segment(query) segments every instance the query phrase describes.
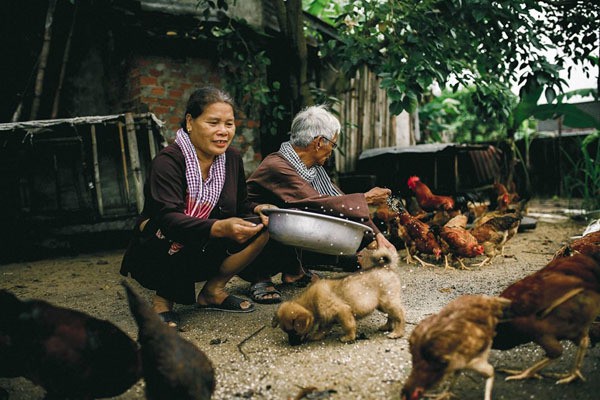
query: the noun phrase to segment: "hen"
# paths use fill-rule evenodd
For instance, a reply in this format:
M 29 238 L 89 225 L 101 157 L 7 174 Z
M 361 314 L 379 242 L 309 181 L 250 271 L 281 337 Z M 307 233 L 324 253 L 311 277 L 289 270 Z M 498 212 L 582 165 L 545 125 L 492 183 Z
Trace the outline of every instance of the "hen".
M 510 321 L 498 324 L 492 348 L 501 350 L 508 349 L 533 341 L 542 347 L 546 354 L 545 358 L 527 369 L 508 377 L 507 380 L 537 377 L 537 372 L 561 356 L 563 351 L 560 340 L 569 340 L 579 346 L 572 370 L 556 383 L 568 383 L 578 378 L 583 378 L 580 370 L 589 342 L 589 330 L 594 318 L 600 314 L 600 260 L 577 254 L 571 257 L 560 258 L 552 261 L 544 268 L 514 283 L 504 290 L 500 295 L 512 301 L 511 310 L 513 316 Z
M 379 205 L 378 205 L 372 216 L 374 223 L 380 223 L 385 226 L 385 231 L 390 235 L 392 231 L 392 225 L 397 213 L 391 209 L 388 203 L 384 203 Z
M 0 377 L 25 377 L 46 390 L 46 398 L 92 399 L 118 396 L 129 388 L 141 378 L 141 363 L 138 344 L 126 334 L 110 322 L 98 319 L 81 312 L 52 305 L 44 301 L 36 300 L 22 301 L 6 290 L 0 290 Z
M 215 373 L 211 362 L 206 355 L 194 345 L 184 339 L 171 327 L 164 323 L 146 302 L 138 295 L 132 289 L 127 283 L 123 282 L 127 295 L 131 311 L 138 325 L 139 331 L 138 340 L 141 346 L 142 361 L 146 386 L 146 397 L 151 400 L 173 399 L 184 400 L 197 400 L 210 399 L 215 387 Z
M 507 215 L 495 217 L 480 225 L 476 226 L 471 229 L 471 234 L 476 238 L 477 242 L 483 246 L 483 250 L 486 257 L 481 263 L 475 266 L 481 267 L 491 262 L 498 252 L 502 254 L 506 243 L 517 233 L 521 219 L 520 215 L 507 214 Z
M 411 176 L 407 181 L 408 186 L 415 194 L 417 202 L 422 209 L 426 211 L 443 210 L 448 211 L 454 209 L 455 203 L 454 199 L 449 196 L 434 195 L 427 185 L 421 182 L 419 176 Z
M 519 195 L 515 192 L 510 193 L 504 184 L 498 182 L 494 182 L 493 187 L 497 195 L 496 202 L 496 210 L 507 210 L 510 204 L 512 204 L 516 202 L 520 199 Z
M 407 262 L 411 263 L 414 257 L 423 266 L 433 266 L 433 264 L 428 263 L 419 258 L 416 253 L 429 254 L 434 256 L 438 260 L 441 256 L 442 250 L 429 225 L 412 216 L 404 209 L 400 209 L 397 216 L 398 222 L 398 234 L 405 244 L 407 252 Z
M 466 225 L 466 216 L 462 215 L 453 218 L 443 226 L 432 226 L 432 231 L 437 238 L 445 258 L 445 269 L 452 268 L 448 262 L 449 255 L 454 260 L 459 262 L 460 269 L 470 269 L 463 263 L 463 258 L 473 258 L 483 254 L 484 249 L 470 232 L 463 227 Z
M 587 234 L 560 248 L 555 254 L 553 259 L 556 259 L 573 255 L 574 254 L 584 254 L 593 257 L 595 254 L 600 253 L 600 231 L 596 231 Z
M 506 308 L 510 305 L 510 301 L 502 298 L 476 295 L 466 295 L 458 298 L 448 304 L 437 314 L 430 316 L 419 323 L 412 333 L 409 340 L 410 350 L 412 357 L 412 371 L 403 387 L 401 395 L 403 400 L 417 400 L 429 389 L 451 374 L 464 369 L 474 370 L 486 378 L 485 393 L 485 400 L 491 400 L 491 395 L 494 377 L 494 368 L 489 364 L 488 359 L 496 325 Z

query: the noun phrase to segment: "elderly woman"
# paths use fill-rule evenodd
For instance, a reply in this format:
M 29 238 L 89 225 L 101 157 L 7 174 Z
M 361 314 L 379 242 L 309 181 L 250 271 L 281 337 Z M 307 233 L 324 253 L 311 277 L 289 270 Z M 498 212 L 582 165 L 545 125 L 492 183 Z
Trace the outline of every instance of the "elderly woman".
M 280 150 L 267 156 L 247 181 L 249 198 L 254 201 L 273 204 L 281 208 L 294 208 L 340 216 L 369 225 L 375 232 L 378 245 L 396 250 L 378 229 L 370 218 L 368 205 L 384 203 L 392 192 L 388 189 L 374 188 L 365 193 L 345 194 L 332 183 L 323 166 L 337 145 L 340 132 L 340 124 L 336 117 L 328 111 L 324 105 L 307 107 L 297 114 L 292 123 L 290 141 L 282 143 Z M 318 277 L 310 271 L 302 269 L 301 256 L 293 249 L 271 240 L 263 253 L 243 271 L 238 275 L 251 283 L 250 294 L 253 300 L 260 303 L 272 303 L 281 301 L 281 294 L 273 285 L 271 277 L 281 271 L 283 283 L 307 284 Z
M 175 142 L 164 149 L 153 160 L 144 191 L 145 197 L 144 208 L 134 228 L 134 236 L 123 258 L 121 272 L 124 276 L 130 274 L 143 286 L 156 291 L 153 303 L 154 309 L 164 321 L 173 326 L 178 324 L 179 318 L 173 309 L 175 303 L 190 304 L 195 302 L 199 308 L 238 312 L 253 312 L 253 304 L 247 300 L 228 294 L 225 290 L 226 283 L 251 262 L 261 251 L 268 241 L 268 234 L 265 228 L 269 220 L 264 216 L 254 216 L 255 223 L 243 218 L 256 214 L 269 205 L 253 203 L 248 200 L 241 154 L 229 147 L 235 134 L 234 108 L 231 96 L 214 87 L 203 87 L 190 96 L 181 126 L 177 132 Z M 195 282 L 206 281 L 199 294 L 195 297 Z

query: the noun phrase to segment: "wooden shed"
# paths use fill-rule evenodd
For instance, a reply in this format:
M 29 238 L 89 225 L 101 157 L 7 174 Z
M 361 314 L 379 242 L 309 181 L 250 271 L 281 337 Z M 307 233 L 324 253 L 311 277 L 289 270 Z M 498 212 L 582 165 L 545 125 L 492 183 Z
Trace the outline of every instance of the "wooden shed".
M 129 231 L 143 204 L 143 182 L 151 160 L 162 147 L 164 141 L 161 132 L 162 122 L 150 113 L 138 114 L 126 113 L 122 114 L 0 124 L 0 219 L 5 237 L 2 242 L 17 253 L 27 248 L 44 247 L 71 247 L 73 238 L 96 232 Z M 3 251 L 0 260 L 9 256 Z
M 451 194 L 470 191 L 481 191 L 489 189 L 492 183 L 500 177 L 501 151 L 493 145 L 474 145 L 447 143 L 437 143 L 433 144 L 424 144 L 405 147 L 389 147 L 366 150 L 360 154 L 357 170 L 359 174 L 368 174 L 376 176 L 375 183 L 380 186 L 389 188 L 395 193 L 399 193 L 406 198 L 410 193 L 407 184 L 408 178 L 413 175 L 417 175 L 435 192 L 442 194 Z

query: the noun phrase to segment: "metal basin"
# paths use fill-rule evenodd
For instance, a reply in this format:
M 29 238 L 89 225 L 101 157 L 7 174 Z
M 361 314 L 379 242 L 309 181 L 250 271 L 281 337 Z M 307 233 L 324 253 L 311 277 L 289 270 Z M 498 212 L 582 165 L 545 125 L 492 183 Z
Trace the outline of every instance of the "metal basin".
M 269 217 L 269 227 L 270 237 L 284 244 L 295 247 L 320 253 L 334 255 L 353 255 L 358 249 L 366 233 L 373 236 L 374 232 L 370 227 L 359 223 L 331 216 L 309 212 L 289 209 L 272 208 L 261 211 Z

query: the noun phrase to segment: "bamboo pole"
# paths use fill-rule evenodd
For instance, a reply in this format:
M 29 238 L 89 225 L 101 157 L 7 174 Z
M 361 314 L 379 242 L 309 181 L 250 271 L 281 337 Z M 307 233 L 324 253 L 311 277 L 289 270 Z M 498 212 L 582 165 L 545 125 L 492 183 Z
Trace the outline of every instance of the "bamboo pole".
M 95 125 L 91 125 L 92 152 L 93 157 L 94 177 L 95 186 L 96 192 L 96 198 L 98 210 L 100 216 L 104 216 L 104 212 L 102 194 L 100 177 L 99 164 L 96 133 L 96 129 Z
M 139 157 L 139 153 L 135 128 L 134 118 L 132 113 L 126 113 L 125 115 L 128 145 L 130 160 L 134 178 L 136 201 L 138 212 L 142 211 L 144 199 L 143 190 L 142 174 L 141 171 Z
M 154 137 L 152 129 L 152 120 L 150 116 L 148 116 L 147 119 L 147 126 L 148 136 L 150 155 L 150 156 L 151 161 L 156 156 L 157 150 L 156 142 L 154 139 Z
M 57 1 L 58 0 L 50 0 L 46 16 L 44 38 L 44 40 L 40 54 L 40 58 L 38 68 L 32 106 L 30 114 L 30 120 L 33 120 L 37 119 L 43 87 L 43 83 L 45 74 L 52 35 L 52 29 L 54 13 Z
M 128 172 L 126 156 L 123 134 L 123 125 L 119 120 L 118 124 L 118 131 L 119 135 L 120 147 L 122 159 L 122 164 L 124 176 L 124 180 L 126 192 L 126 203 L 129 208 L 130 201 L 130 191 L 128 179 Z

